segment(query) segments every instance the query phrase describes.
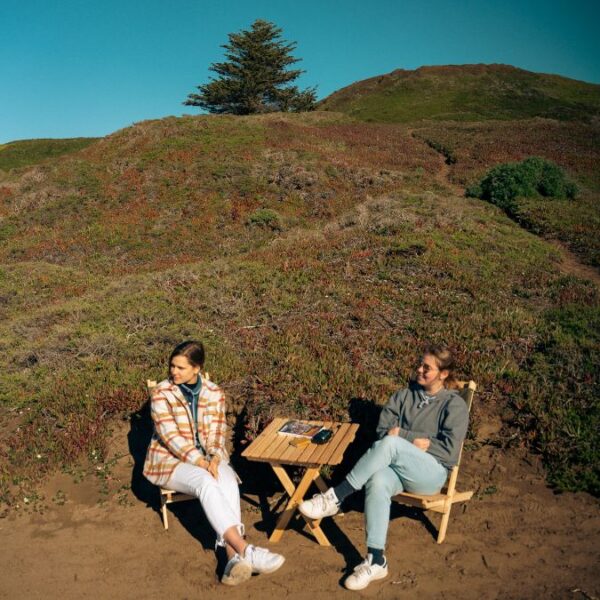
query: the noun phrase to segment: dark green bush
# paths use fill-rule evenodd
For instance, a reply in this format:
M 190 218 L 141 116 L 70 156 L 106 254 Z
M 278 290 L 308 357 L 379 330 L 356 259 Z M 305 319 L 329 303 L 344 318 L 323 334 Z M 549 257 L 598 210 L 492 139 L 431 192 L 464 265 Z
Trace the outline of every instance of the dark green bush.
M 532 157 L 518 163 L 508 163 L 496 166 L 489 171 L 478 184 L 471 186 L 467 189 L 467 196 L 478 197 L 489 201 L 499 206 L 510 213 L 516 210 L 515 200 L 520 197 L 532 197 L 539 196 L 553 198 L 563 198 L 574 199 L 577 193 L 577 186 L 567 178 L 561 168 L 550 161 L 537 157 Z

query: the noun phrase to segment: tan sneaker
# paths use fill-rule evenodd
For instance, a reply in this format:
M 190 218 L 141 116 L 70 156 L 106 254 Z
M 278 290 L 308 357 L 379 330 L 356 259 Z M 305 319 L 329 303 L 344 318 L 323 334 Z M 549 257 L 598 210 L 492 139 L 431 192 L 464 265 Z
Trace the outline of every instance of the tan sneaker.
M 232 586 L 236 586 L 250 579 L 252 575 L 252 568 L 250 564 L 239 556 L 239 554 L 235 554 L 228 562 L 225 568 L 221 582 L 225 585 Z

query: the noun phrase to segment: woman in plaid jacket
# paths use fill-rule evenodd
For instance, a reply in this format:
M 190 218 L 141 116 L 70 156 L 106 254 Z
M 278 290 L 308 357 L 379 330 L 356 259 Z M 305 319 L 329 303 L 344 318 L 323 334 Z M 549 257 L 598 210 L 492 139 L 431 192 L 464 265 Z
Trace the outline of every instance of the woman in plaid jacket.
M 200 374 L 204 364 L 204 349 L 201 342 L 187 341 L 177 345 L 169 359 L 169 377 L 154 388 L 151 400 L 151 413 L 154 424 L 154 433 L 148 450 L 144 467 L 144 476 L 154 484 L 197 497 L 210 523 L 217 535 L 217 545 L 225 547 L 228 559 L 222 580 L 225 585 L 236 585 L 249 579 L 253 573 L 272 573 L 284 563 L 284 556 L 247 544 L 243 537 L 244 529 L 241 519 L 240 499 L 237 476 L 231 467 L 225 447 L 226 420 L 224 396 L 220 388 Z

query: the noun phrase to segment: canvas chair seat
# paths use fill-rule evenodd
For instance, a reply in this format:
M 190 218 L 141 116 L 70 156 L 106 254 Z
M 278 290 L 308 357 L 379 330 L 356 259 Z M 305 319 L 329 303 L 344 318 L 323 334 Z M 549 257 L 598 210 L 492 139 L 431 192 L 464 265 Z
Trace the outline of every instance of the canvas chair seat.
M 455 489 L 458 476 L 462 454 L 463 445 L 461 445 L 458 462 L 453 468 L 449 476 L 447 485 L 438 494 L 428 495 L 403 492 L 392 497 L 392 500 L 402 504 L 422 509 L 426 511 L 431 511 L 441 513 L 442 517 L 437 538 L 437 543 L 441 544 L 445 538 L 452 506 L 455 503 L 468 501 L 473 495 L 474 491 L 459 492 Z M 469 413 L 470 412 L 476 387 L 474 380 L 467 382 L 459 382 L 460 393 L 467 405 Z

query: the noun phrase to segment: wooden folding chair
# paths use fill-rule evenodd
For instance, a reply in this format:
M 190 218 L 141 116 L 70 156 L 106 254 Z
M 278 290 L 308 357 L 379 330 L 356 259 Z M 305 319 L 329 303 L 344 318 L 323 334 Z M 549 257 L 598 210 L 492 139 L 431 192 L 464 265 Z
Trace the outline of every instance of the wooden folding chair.
M 461 447 L 458 462 L 453 468 L 451 472 L 446 486 L 442 489 L 440 493 L 432 495 L 426 495 L 403 492 L 393 497 L 391 499 L 403 504 L 443 514 L 438 532 L 437 543 L 441 544 L 445 538 L 451 510 L 453 504 L 468 501 L 473 495 L 474 491 L 460 492 L 456 491 L 456 486 L 462 453 L 462 444 Z M 461 395 L 465 401 L 470 412 L 476 386 L 474 381 L 467 382 L 459 382 L 459 389 L 461 389 Z
M 159 487 L 162 521 L 165 530 L 168 530 L 168 516 L 167 505 L 173 503 L 190 500 L 198 500 L 195 496 L 190 495 L 165 488 Z M 147 388 L 150 395 L 152 391 L 156 386 L 157 382 L 153 380 L 147 380 Z
M 168 519 L 167 504 L 190 500 L 197 500 L 196 496 L 189 495 L 164 488 L 159 488 L 160 492 L 161 513 L 164 529 L 168 531 Z

